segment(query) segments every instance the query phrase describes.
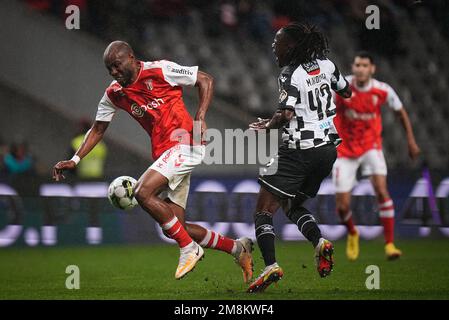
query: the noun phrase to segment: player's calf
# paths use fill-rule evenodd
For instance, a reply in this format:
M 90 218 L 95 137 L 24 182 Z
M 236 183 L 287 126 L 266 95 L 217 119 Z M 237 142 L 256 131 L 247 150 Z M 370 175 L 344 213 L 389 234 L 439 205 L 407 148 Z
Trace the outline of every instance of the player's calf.
M 287 217 L 294 223 L 297 225 L 299 231 L 303 234 L 305 238 L 311 242 L 314 248 L 317 246 L 321 238 L 321 232 L 317 224 L 315 219 L 312 214 L 309 210 L 302 206 L 295 206 L 294 203 L 287 213 Z
M 262 211 L 255 214 L 255 230 L 257 242 L 260 249 L 266 266 L 272 265 L 276 263 L 275 252 L 275 235 L 273 223 L 273 218 L 271 213 L 267 211 Z

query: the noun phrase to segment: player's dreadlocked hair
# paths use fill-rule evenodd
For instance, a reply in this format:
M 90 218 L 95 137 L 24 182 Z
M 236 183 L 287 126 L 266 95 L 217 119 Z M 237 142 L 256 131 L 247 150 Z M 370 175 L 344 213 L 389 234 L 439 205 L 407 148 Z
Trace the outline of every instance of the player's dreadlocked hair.
M 298 65 L 318 58 L 320 59 L 324 59 L 329 51 L 327 38 L 320 31 L 316 26 L 306 23 L 292 23 L 282 28 L 283 32 L 292 40 L 296 42 L 296 43 L 293 49 L 290 53 L 289 64 L 294 64 Z

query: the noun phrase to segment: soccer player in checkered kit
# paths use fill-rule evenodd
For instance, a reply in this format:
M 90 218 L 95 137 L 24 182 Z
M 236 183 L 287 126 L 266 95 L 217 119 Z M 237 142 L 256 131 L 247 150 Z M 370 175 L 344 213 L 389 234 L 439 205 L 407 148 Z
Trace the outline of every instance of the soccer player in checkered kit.
M 109 85 L 99 103 L 95 121 L 90 130 L 86 133 L 84 141 L 71 160 L 57 162 L 53 170 L 53 177 L 58 182 L 63 176 L 63 170 L 75 168 L 78 162 L 89 153 L 102 138 L 116 111 L 120 109 L 125 111 L 139 123 L 151 138 L 152 156 L 155 161 L 139 179 L 134 189 L 134 196 L 142 208 L 158 222 L 166 235 L 176 241 L 180 249 L 180 256 L 175 278 L 180 279 L 193 269 L 204 254 L 203 247 L 224 251 L 232 255 L 238 265 L 242 268 L 244 281 L 248 282 L 252 277 L 252 241 L 248 238 L 234 240 L 195 224 L 185 222 L 185 211 L 190 183 L 190 176 L 193 169 L 201 163 L 205 154 L 203 135 L 206 129 L 205 116 L 213 95 L 213 80 L 211 76 L 201 71 L 196 67 L 185 67 L 166 60 L 146 62 L 136 59 L 133 50 L 125 41 L 114 41 L 106 49 L 103 57 L 105 65 L 114 81 Z M 201 125 L 201 137 L 196 139 L 193 134 L 193 119 L 187 111 L 182 98 L 182 86 L 197 86 L 199 95 L 199 105 L 195 118 Z
M 334 122 L 342 139 L 342 143 L 338 148 L 338 157 L 333 169 L 333 179 L 336 189 L 336 203 L 337 211 L 348 232 L 346 252 L 347 258 L 352 261 L 357 259 L 359 254 L 359 234 L 354 224 L 350 207 L 351 191 L 356 181 L 356 173 L 360 166 L 362 175 L 370 178 L 377 200 L 380 220 L 384 228 L 385 252 L 387 259 L 392 260 L 399 258 L 402 253 L 394 244 L 394 204 L 387 189 L 387 167 L 382 149 L 382 128 L 381 109 L 384 104 L 394 111 L 406 133 L 406 138 L 410 159 L 416 159 L 421 151 L 416 142 L 407 112 L 398 96 L 391 86 L 373 78 L 376 68 L 372 56 L 367 52 L 360 52 L 354 58 L 352 66 L 352 76 L 346 77 L 354 94 L 349 98 L 335 96 L 337 111 L 337 115 Z
M 255 234 L 266 266 L 262 273 L 248 288 L 248 292 L 260 292 L 283 277 L 283 271 L 276 261 L 275 252 L 275 231 L 273 225 L 273 215 L 281 206 L 289 219 L 297 225 L 298 229 L 313 246 L 315 253 L 317 270 L 321 278 L 329 275 L 333 267 L 333 244 L 322 237 L 321 232 L 311 212 L 303 206 L 305 201 L 316 196 L 322 180 L 330 174 L 337 156 L 336 145 L 341 141 L 333 122 L 336 112 L 336 108 L 332 98 L 332 90 L 342 97 L 349 98 L 352 94 L 348 83 L 340 73 L 336 65 L 326 57 L 327 49 L 327 41 L 323 34 L 313 25 L 293 23 L 279 30 L 274 38 L 273 51 L 281 71 L 278 79 L 279 89 L 279 105 L 272 119 L 261 119 L 257 122 L 250 124 L 250 128 L 257 130 L 268 129 L 281 129 L 283 143 L 279 148 L 277 156 L 270 162 L 264 173 L 259 176 L 260 189 L 255 216 Z M 277 170 L 269 170 L 273 166 Z

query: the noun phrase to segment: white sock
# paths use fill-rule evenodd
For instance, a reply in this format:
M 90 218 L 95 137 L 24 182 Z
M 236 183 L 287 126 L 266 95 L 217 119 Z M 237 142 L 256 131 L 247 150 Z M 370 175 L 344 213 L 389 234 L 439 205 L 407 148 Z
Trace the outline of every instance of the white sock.
M 324 238 L 320 238 L 319 241 L 318 245 L 315 247 L 315 250 L 316 254 L 319 254 L 319 251 L 322 245 L 322 244 L 325 239 Z
M 240 250 L 236 250 L 240 247 L 238 247 L 238 243 L 235 239 L 234 242 L 233 247 L 231 251 L 231 255 L 235 256 L 236 257 L 240 254 L 243 249 L 243 245 L 242 244 Z
M 268 266 L 267 265 L 264 271 L 266 271 L 270 269 L 275 267 L 279 267 L 280 266 L 276 263 L 278 262 L 276 262 L 272 264 Z
M 194 241 L 191 242 L 191 243 L 184 247 L 183 247 L 179 249 L 183 252 L 188 251 L 193 249 L 191 248 L 193 248 L 198 244 Z

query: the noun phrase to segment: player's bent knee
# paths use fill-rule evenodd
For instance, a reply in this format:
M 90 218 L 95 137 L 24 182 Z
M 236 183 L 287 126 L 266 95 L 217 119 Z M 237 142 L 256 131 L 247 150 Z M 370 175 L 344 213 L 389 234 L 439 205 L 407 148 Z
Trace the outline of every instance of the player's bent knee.
M 336 209 L 339 214 L 344 214 L 350 211 L 350 205 L 345 203 L 341 204 L 338 204 Z
M 336 206 L 336 211 L 340 214 L 344 214 L 350 211 L 350 203 L 349 199 L 341 198 L 337 197 Z
M 139 179 L 136 184 L 134 188 L 134 194 L 136 198 L 139 197 L 150 196 L 154 194 L 156 189 L 141 179 Z
M 145 205 L 145 207 L 149 207 L 153 201 L 152 200 L 153 198 L 157 198 L 150 189 L 145 187 L 141 184 L 137 183 L 136 186 L 134 193 L 134 196 L 139 204 L 141 205 Z

